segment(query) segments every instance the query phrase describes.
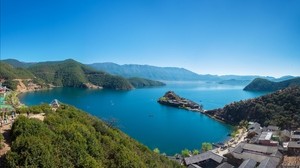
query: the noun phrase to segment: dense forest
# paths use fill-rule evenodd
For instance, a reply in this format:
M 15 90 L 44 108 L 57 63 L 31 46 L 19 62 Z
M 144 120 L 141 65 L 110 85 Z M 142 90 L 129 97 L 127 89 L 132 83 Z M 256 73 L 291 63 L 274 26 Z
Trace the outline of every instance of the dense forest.
M 286 88 L 292 86 L 300 86 L 300 77 L 295 77 L 295 78 L 282 81 L 278 82 L 274 82 L 266 79 L 258 78 L 255 79 L 249 84 L 244 88 L 244 90 L 251 91 L 274 91 Z
M 238 124 L 241 120 L 254 121 L 258 122 L 263 125 L 276 125 L 283 129 L 292 129 L 300 127 L 300 87 L 290 87 L 280 91 L 256 98 L 243 101 L 235 102 L 227 105 L 223 108 L 212 110 L 207 111 L 206 113 L 221 120 L 234 124 Z
M 144 79 L 135 78 L 133 79 L 126 79 L 122 77 L 114 75 L 111 75 L 105 72 L 101 71 L 94 70 L 94 69 L 71 59 L 67 59 L 69 60 L 61 61 L 46 62 L 36 63 L 23 63 L 16 60 L 6 60 L 5 62 L 1 61 L 0 78 L 6 80 L 5 85 L 12 89 L 16 88 L 17 83 L 11 80 L 16 79 L 33 79 L 40 84 L 44 83 L 49 84 L 56 86 L 73 87 L 87 87 L 87 84 L 91 84 L 105 88 L 110 89 L 123 90 L 127 90 L 132 89 L 135 85 L 136 87 L 157 86 L 161 86 L 161 82 Z
M 21 116 L 14 122 L 12 129 L 12 146 L 5 158 L 7 167 L 92 167 L 129 168 L 172 167 L 181 167 L 177 163 L 169 160 L 164 156 L 155 153 L 143 145 L 134 140 L 117 129 L 104 123 L 99 119 L 91 116 L 69 105 L 61 105 L 55 112 L 51 110 L 49 106 L 45 105 L 30 107 L 27 109 L 23 109 L 19 112 L 25 112 L 29 110 L 36 113 L 41 112 L 47 113 L 43 122 L 37 119 L 31 119 Z

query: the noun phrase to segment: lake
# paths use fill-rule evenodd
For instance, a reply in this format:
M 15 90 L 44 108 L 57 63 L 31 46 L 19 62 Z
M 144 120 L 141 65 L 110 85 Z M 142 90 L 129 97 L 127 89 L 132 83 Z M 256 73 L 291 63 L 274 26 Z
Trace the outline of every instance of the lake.
M 41 91 L 21 94 L 20 97 L 21 102 L 27 105 L 34 105 L 42 103 L 50 103 L 53 99 L 57 99 L 62 102 L 73 105 L 91 114 L 103 119 L 117 119 L 117 123 L 119 128 L 130 136 L 149 147 L 150 149 L 159 148 L 161 152 L 171 155 L 179 153 L 186 148 L 190 150 L 201 148 L 202 142 L 212 142 L 210 143 L 222 142 L 229 139 L 228 135 L 232 130 L 232 126 L 219 122 L 199 113 L 174 108 L 161 105 L 157 103 L 157 99 L 162 96 L 167 91 L 172 90 L 180 96 L 187 98 L 203 105 L 206 110 L 223 107 L 225 105 L 232 102 L 257 97 L 265 93 L 242 91 L 243 86 L 233 86 L 218 84 L 212 84 L 197 82 L 169 82 L 165 87 L 136 89 L 129 91 L 98 90 L 71 88 L 57 88 L 47 91 Z

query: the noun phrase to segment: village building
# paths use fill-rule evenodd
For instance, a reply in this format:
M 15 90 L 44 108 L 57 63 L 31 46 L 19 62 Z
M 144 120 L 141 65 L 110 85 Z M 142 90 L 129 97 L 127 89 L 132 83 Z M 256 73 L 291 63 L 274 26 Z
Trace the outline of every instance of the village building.
M 227 159 L 224 157 L 216 154 L 211 151 L 207 151 L 207 152 L 196 155 L 190 157 L 184 158 L 184 164 L 187 166 L 189 166 L 193 164 L 197 165 L 201 167 L 206 167 L 215 168 L 225 161 Z
M 258 140 L 259 144 L 265 145 L 268 146 L 278 146 L 279 144 L 279 142 L 277 141 L 272 140 L 273 132 L 262 132 L 262 133 L 259 138 Z
M 257 163 L 255 160 L 251 159 L 247 159 L 243 161 L 243 163 L 237 168 L 255 168 Z
M 288 143 L 288 147 L 287 145 L 288 150 L 288 154 L 292 156 L 300 156 L 300 141 L 291 141 L 289 142 Z
M 240 159 L 252 159 L 256 161 L 257 162 L 261 162 L 265 159 L 270 158 L 274 159 L 278 164 L 280 162 L 283 156 L 283 155 L 279 152 L 278 147 L 270 146 L 266 146 L 255 144 L 244 143 L 240 143 L 236 148 L 235 147 L 231 153 L 235 158 Z
M 225 162 L 216 167 L 217 168 L 233 168 L 235 167 L 227 162 Z
M 59 101 L 56 99 L 54 99 L 49 105 L 53 108 L 59 108 L 60 106 Z
M 299 130 L 292 131 L 291 134 L 291 141 L 300 141 L 300 130 L 298 129 Z
M 259 164 L 257 168 L 276 168 L 279 163 L 277 162 L 272 158 L 267 158 L 265 159 Z

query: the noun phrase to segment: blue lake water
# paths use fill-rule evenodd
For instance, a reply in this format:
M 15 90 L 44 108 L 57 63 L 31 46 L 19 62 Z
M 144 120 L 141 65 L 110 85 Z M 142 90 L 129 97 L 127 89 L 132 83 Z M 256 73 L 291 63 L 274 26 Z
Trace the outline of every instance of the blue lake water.
M 196 82 L 191 83 L 185 82 L 175 82 L 163 87 L 155 88 L 136 89 L 130 91 L 96 90 L 72 88 L 58 88 L 48 91 L 43 91 L 21 94 L 20 98 L 22 102 L 28 105 L 34 105 L 42 103 L 48 103 L 55 99 L 65 103 L 70 104 L 101 118 L 107 119 L 116 118 L 120 129 L 135 139 L 146 145 L 151 149 L 158 148 L 169 155 L 177 153 L 186 148 L 191 150 L 200 148 L 203 142 L 221 142 L 228 139 L 228 135 L 232 130 L 231 126 L 212 119 L 202 114 L 174 108 L 161 105 L 157 103 L 157 99 L 163 95 L 167 91 L 172 90 L 179 95 L 194 101 L 203 105 L 205 110 L 223 107 L 225 105 L 232 102 L 260 96 L 264 94 L 259 92 L 248 92 L 242 90 L 243 86 L 232 86 L 217 84 L 211 84 Z

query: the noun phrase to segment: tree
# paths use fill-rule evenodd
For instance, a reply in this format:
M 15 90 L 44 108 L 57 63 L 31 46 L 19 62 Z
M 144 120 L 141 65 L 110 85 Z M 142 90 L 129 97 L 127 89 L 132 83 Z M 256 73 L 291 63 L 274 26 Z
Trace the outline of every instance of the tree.
M 187 157 L 190 156 L 190 151 L 187 149 L 185 149 L 181 151 L 181 153 L 183 157 Z
M 202 143 L 201 151 L 202 150 L 204 152 L 211 150 L 212 150 L 212 144 L 207 142 L 206 142 Z
M 160 153 L 160 150 L 157 148 L 156 147 L 153 151 L 158 154 Z
M 196 155 L 199 154 L 199 150 L 195 149 L 194 149 L 192 153 L 194 154 L 192 155 Z

